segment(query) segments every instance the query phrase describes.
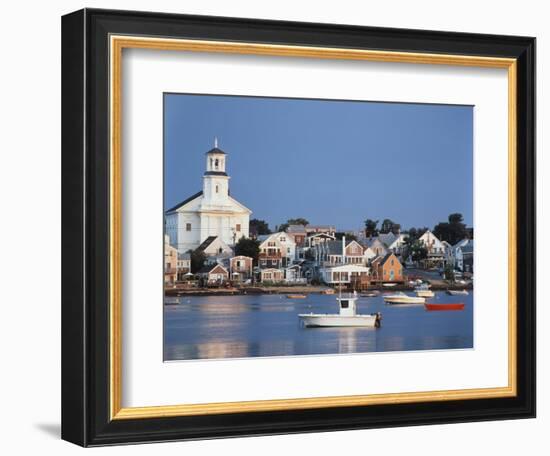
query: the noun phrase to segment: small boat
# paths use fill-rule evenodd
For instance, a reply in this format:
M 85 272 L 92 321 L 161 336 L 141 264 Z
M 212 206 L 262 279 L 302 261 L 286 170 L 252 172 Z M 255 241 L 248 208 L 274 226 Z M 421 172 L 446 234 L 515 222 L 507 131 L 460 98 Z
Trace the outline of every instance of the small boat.
M 454 296 L 461 295 L 467 295 L 469 294 L 467 290 L 463 289 L 465 290 L 447 290 L 447 294 Z
M 380 327 L 381 313 L 365 314 L 357 314 L 357 309 L 356 305 L 358 297 L 356 292 L 346 297 L 339 296 L 336 299 L 339 305 L 339 314 L 299 314 L 298 316 L 301 322 L 306 328 L 319 327 Z
M 418 297 L 427 298 L 431 298 L 435 296 L 435 294 L 433 291 L 429 290 L 415 290 Z
M 323 290 L 322 289 L 321 294 L 326 295 L 333 295 L 335 293 L 334 289 L 330 288 L 328 289 Z
M 462 303 L 426 303 L 425 306 L 426 310 L 431 311 L 450 311 L 463 310 L 466 304 Z
M 435 293 L 428 288 L 430 287 L 426 284 L 423 284 L 415 288 L 416 295 L 419 297 L 427 298 L 431 298 L 435 296 Z
M 398 284 L 396 283 L 383 283 L 382 286 L 385 287 L 394 287 Z
M 178 305 L 179 303 L 179 299 L 177 298 L 168 298 L 168 297 L 164 299 L 164 305 Z
M 289 299 L 303 299 L 307 298 L 307 295 L 303 294 L 288 294 L 286 297 Z
M 409 296 L 402 292 L 398 293 L 384 296 L 384 301 L 388 303 L 395 304 L 425 304 L 425 298 L 421 297 L 417 297 Z

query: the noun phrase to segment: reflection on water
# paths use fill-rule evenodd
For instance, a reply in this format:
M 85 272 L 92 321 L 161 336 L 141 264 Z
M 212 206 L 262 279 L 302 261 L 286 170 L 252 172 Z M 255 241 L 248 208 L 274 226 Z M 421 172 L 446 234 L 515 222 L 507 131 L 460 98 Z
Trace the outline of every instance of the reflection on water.
M 465 302 L 465 311 L 427 312 L 422 305 L 386 305 L 381 296 L 372 298 L 360 298 L 358 302 L 358 313 L 382 312 L 383 318 L 381 328 L 302 328 L 297 315 L 301 313 L 334 313 L 338 311 L 334 296 L 311 294 L 306 299 L 291 300 L 282 295 L 260 295 L 185 297 L 179 298 L 179 304 L 164 306 L 164 360 L 214 359 L 296 355 L 339 354 L 394 351 L 473 348 L 473 294 L 467 296 L 448 296 L 439 291 L 429 302 Z

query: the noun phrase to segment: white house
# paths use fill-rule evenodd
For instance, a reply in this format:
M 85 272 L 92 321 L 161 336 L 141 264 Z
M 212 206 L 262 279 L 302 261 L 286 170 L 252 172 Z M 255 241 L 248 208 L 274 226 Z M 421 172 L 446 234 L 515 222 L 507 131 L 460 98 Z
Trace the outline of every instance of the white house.
M 233 245 L 242 237 L 249 237 L 249 221 L 252 211 L 230 196 L 229 189 L 229 177 L 226 172 L 227 153 L 218 148 L 216 139 L 215 147 L 206 153 L 206 170 L 203 176 L 203 185 L 202 190 L 188 198 L 166 211 L 166 232 L 169 236 L 171 245 L 177 248 L 178 252 L 182 253 L 195 249 L 210 236 L 216 236 L 229 245 Z
M 365 265 L 373 255 L 372 249 L 368 251 L 367 256 L 364 255 L 368 249 L 363 246 L 354 240 L 346 242 L 345 236 L 343 239 L 325 242 L 317 245 L 314 249 L 316 262 L 322 266 L 348 264 L 358 264 Z
M 460 271 L 465 272 L 473 272 L 473 240 L 465 239 L 460 241 L 453 246 L 453 256 L 454 268 Z
M 389 250 L 397 255 L 402 255 L 405 244 L 405 240 L 408 236 L 400 233 L 396 235 L 395 234 L 393 240 L 388 244 L 388 248 Z
M 427 249 L 428 255 L 439 255 L 443 256 L 445 253 L 445 247 L 441 241 L 429 230 L 428 230 L 418 239 L 424 246 Z
M 296 244 L 288 233 L 284 232 L 279 232 L 271 234 L 258 236 L 260 243 L 259 266 L 262 268 L 279 268 L 289 266 L 296 258 Z
M 447 255 L 448 249 L 448 243 L 447 246 L 441 241 L 428 229 L 419 239 L 419 240 L 427 250 L 427 258 L 421 261 L 425 267 L 444 266 L 448 259 Z
M 320 274 L 323 281 L 327 284 L 348 284 L 352 281 L 359 281 L 363 278 L 368 277 L 371 268 L 358 264 L 343 264 L 343 265 L 328 267 L 324 267 L 320 268 Z

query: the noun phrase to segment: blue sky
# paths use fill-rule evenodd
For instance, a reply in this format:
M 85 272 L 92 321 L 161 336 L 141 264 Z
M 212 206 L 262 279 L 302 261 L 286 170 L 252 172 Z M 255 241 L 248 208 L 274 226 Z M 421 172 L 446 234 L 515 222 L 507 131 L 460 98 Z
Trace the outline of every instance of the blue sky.
M 359 229 L 366 218 L 383 220 L 389 218 L 405 227 L 432 227 L 453 212 L 460 212 L 469 226 L 473 221 L 473 106 L 461 106 L 221 96 L 165 94 L 165 209 L 170 207 L 202 189 L 202 176 L 205 165 L 204 153 L 213 147 L 214 136 L 218 136 L 219 146 L 228 154 L 227 169 L 230 179 L 231 195 L 253 211 L 252 217 L 267 220 L 272 229 L 289 218 L 304 217 L 314 224 L 334 224 L 340 229 Z

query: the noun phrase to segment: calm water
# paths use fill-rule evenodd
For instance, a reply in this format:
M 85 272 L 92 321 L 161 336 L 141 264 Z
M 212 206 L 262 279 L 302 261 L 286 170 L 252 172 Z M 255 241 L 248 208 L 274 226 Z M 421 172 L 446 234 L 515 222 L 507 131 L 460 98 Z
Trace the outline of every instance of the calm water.
M 335 296 L 312 294 L 305 299 L 292 300 L 283 295 L 244 295 L 234 296 L 180 297 L 178 305 L 164 305 L 165 338 L 164 351 L 165 360 L 181 360 L 296 355 L 339 354 L 394 351 L 473 348 L 473 297 L 472 292 L 467 296 L 450 296 L 442 292 L 436 292 L 436 298 L 429 298 L 427 302 L 463 302 L 467 305 L 463 311 L 426 312 L 423 305 L 389 305 L 384 302 L 382 296 L 358 299 L 358 313 L 382 312 L 381 328 L 301 328 L 297 314 L 302 313 L 338 313 Z

